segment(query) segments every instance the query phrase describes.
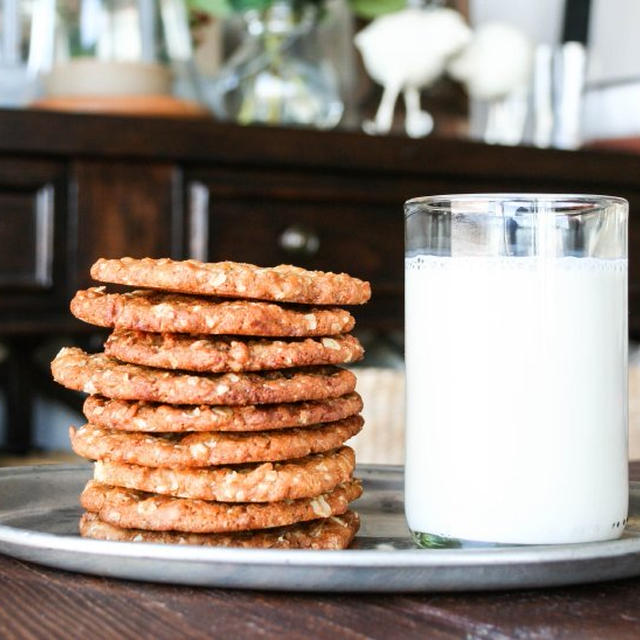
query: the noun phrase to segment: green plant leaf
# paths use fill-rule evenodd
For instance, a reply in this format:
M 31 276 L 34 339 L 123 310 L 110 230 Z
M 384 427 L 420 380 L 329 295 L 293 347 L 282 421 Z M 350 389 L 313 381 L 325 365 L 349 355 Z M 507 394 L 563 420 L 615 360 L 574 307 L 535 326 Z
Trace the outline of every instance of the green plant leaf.
M 190 11 L 198 11 L 210 14 L 216 16 L 224 16 L 229 14 L 232 10 L 229 0 L 187 0 L 187 6 Z
M 399 10 L 405 8 L 407 4 L 406 0 L 349 0 L 349 4 L 353 12 L 362 17 L 368 19 L 372 19 L 381 15 Z
M 204 12 L 214 16 L 225 16 L 233 12 L 243 12 L 251 10 L 263 10 L 268 8 L 275 0 L 187 0 L 188 10 Z M 348 0 L 348 4 L 354 13 L 366 19 L 372 19 L 381 15 L 399 10 L 406 7 L 406 0 Z M 293 0 L 298 10 L 302 5 L 309 4 L 321 6 L 325 0 Z
M 268 8 L 272 4 L 272 0 L 230 0 L 233 10 L 241 12 L 251 10 L 262 10 Z

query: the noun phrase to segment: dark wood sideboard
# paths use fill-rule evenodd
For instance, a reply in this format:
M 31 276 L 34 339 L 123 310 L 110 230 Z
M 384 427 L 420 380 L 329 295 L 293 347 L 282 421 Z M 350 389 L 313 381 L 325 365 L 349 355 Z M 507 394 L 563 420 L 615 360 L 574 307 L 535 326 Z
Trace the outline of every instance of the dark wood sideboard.
M 380 330 L 401 329 L 403 318 L 403 201 L 411 196 L 454 192 L 529 191 L 611 193 L 631 201 L 630 250 L 630 330 L 640 337 L 640 225 L 632 213 L 640 207 L 640 156 L 591 151 L 573 152 L 503 147 L 434 138 L 415 140 L 398 137 L 369 137 L 362 134 L 222 125 L 207 119 L 149 119 L 66 114 L 32 111 L 0 111 L 0 338 L 7 349 L 0 377 L 7 398 L 8 450 L 20 451 L 28 448 L 30 400 L 32 382 L 30 353 L 41 339 L 60 333 L 86 334 L 88 328 L 70 317 L 67 304 L 76 289 L 90 285 L 88 268 L 97 257 L 150 256 L 193 257 L 206 260 L 230 259 L 267 265 L 290 261 L 309 268 L 345 271 L 373 281 L 374 301 L 356 312 L 360 326 Z

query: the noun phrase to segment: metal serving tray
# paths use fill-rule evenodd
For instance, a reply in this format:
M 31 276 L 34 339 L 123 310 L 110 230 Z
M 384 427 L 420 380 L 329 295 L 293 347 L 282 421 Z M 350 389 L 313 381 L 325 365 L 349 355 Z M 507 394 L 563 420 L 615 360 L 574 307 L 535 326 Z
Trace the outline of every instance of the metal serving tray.
M 616 541 L 569 545 L 517 546 L 489 549 L 463 549 L 419 550 L 412 544 L 403 515 L 402 468 L 386 466 L 359 466 L 357 475 L 364 480 L 364 496 L 354 504 L 362 519 L 362 526 L 351 550 L 337 551 L 276 550 L 204 547 L 100 541 L 80 538 L 76 532 L 81 511 L 77 498 L 92 472 L 90 464 L 8 468 L 0 469 L 0 553 L 56 568 L 116 578 L 204 586 L 277 590 L 387 592 L 480 590 L 552 586 L 591 582 L 640 575 L 640 483 L 631 483 L 630 518 L 623 537 Z

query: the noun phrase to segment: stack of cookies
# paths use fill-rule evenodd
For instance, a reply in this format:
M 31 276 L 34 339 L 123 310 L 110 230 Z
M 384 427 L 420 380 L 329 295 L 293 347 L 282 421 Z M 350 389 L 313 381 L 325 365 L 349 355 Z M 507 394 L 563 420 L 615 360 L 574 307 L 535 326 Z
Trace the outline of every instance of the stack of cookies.
M 102 287 L 77 292 L 70 306 L 74 315 L 85 322 L 113 329 L 101 354 L 88 354 L 77 348 L 63 348 L 52 363 L 53 378 L 65 387 L 90 393 L 83 408 L 88 424 L 70 433 L 74 452 L 95 462 L 94 475 L 80 497 L 86 512 L 79 523 L 82 536 L 113 540 L 255 547 L 336 549 L 348 547 L 359 526 L 358 516 L 348 507 L 363 491 L 354 476 L 354 451 L 343 444 L 362 429 L 362 402 L 355 390 L 354 373 L 335 365 L 361 360 L 364 351 L 356 338 L 348 333 L 355 326 L 352 315 L 337 305 L 362 304 L 370 298 L 370 284 L 344 274 L 314 272 L 291 266 L 261 268 L 246 264 L 123 258 L 96 262 L 90 272 L 95 280 L 138 288 L 127 293 L 109 293 Z

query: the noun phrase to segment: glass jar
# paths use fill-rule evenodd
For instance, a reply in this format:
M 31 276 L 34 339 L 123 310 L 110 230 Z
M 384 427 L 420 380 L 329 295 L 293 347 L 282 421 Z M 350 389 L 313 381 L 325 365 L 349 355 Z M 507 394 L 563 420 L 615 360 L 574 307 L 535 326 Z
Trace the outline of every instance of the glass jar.
M 405 204 L 406 252 L 406 372 L 407 378 L 406 517 L 417 544 L 426 547 L 504 544 L 574 543 L 619 538 L 626 524 L 628 499 L 627 454 L 627 201 L 609 196 L 517 194 L 437 196 L 413 199 Z
M 290 0 L 277 0 L 266 9 L 247 11 L 243 17 L 245 32 L 241 45 L 223 67 L 210 94 L 213 111 L 221 118 L 244 124 L 255 123 L 311 126 L 324 129 L 336 126 L 342 117 L 343 103 L 340 97 L 338 77 L 323 49 L 318 29 L 319 11 L 316 5 L 302 3 L 298 10 Z
M 34 0 L 28 62 L 29 71 L 39 74 L 42 81 L 42 106 L 81 106 L 121 110 L 182 111 L 204 111 L 201 107 L 180 105 L 176 98 L 192 101 L 200 100 L 199 82 L 192 59 L 191 39 L 184 0 Z

